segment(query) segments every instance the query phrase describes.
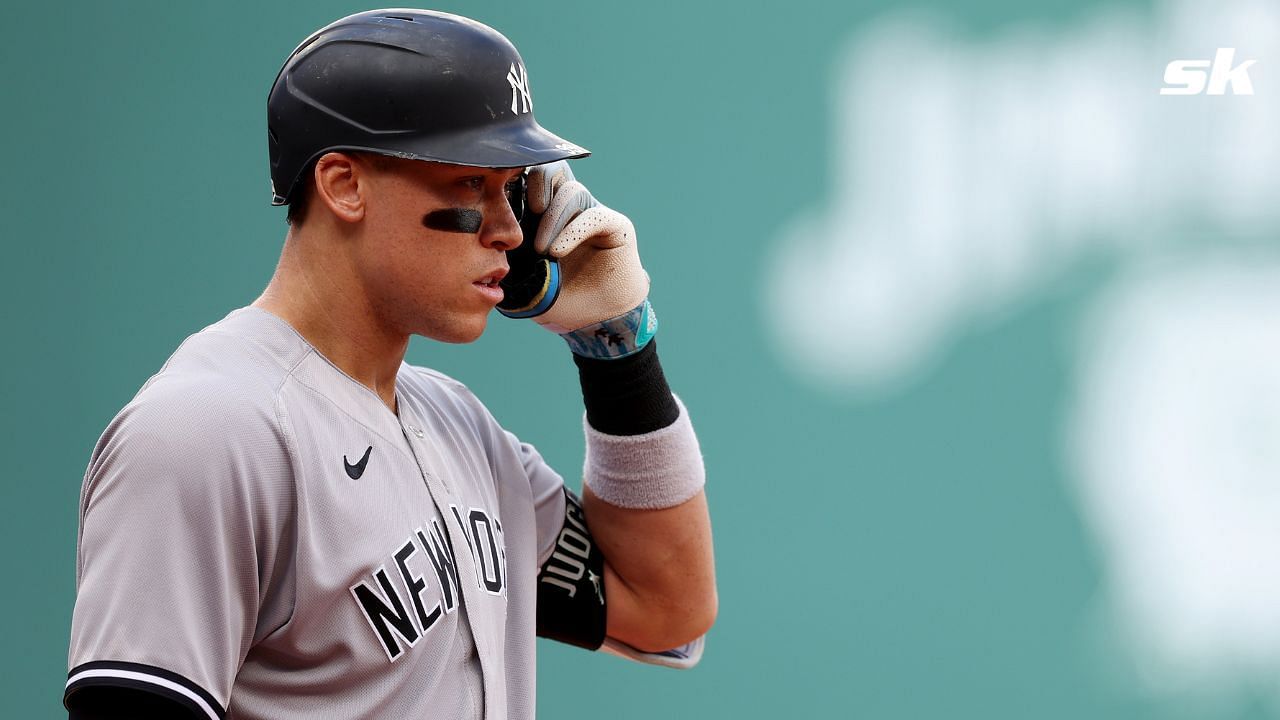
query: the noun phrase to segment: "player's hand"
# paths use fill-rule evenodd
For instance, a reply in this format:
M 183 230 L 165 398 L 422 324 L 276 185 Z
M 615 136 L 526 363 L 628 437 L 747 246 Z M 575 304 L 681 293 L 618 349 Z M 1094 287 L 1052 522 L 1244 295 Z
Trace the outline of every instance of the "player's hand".
M 594 357 L 618 357 L 640 350 L 656 329 L 656 320 L 646 300 L 650 284 L 638 254 L 635 229 L 627 217 L 599 203 L 573 175 L 566 161 L 531 168 L 527 180 L 528 211 L 543 215 L 533 241 L 535 251 L 560 261 L 561 293 L 547 312 L 532 318 L 542 326 L 565 337 L 576 354 Z

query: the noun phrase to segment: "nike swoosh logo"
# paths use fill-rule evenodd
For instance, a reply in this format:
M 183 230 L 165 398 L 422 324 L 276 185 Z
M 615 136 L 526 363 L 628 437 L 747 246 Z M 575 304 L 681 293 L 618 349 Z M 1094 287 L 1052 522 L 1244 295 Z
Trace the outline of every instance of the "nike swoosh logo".
M 366 450 L 359 462 L 353 464 L 349 462 L 344 453 L 344 466 L 347 474 L 353 480 L 358 480 L 364 472 L 368 462 L 372 448 L 370 445 Z

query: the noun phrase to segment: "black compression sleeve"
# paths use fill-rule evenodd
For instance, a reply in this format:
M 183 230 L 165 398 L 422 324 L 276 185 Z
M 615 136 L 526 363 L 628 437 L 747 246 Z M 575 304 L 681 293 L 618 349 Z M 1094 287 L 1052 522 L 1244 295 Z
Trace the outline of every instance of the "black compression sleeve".
M 669 426 L 679 417 L 679 408 L 672 395 L 658 359 L 655 338 L 639 351 L 627 357 L 606 360 L 583 357 L 575 354 L 588 422 L 597 431 L 611 435 L 623 436 L 643 434 Z
M 69 720 L 199 720 L 198 716 L 187 707 L 160 695 L 135 688 L 103 686 L 83 688 L 75 692 L 74 701 L 69 712 Z

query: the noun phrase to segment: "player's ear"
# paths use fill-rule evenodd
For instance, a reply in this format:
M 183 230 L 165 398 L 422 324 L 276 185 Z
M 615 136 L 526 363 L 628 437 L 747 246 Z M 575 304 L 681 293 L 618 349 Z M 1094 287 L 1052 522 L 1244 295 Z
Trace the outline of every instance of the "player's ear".
M 316 162 L 314 171 L 315 195 L 336 217 L 346 222 L 358 222 L 364 218 L 366 207 L 366 195 L 369 189 L 368 176 L 369 165 L 362 163 L 354 156 L 339 152 L 332 152 L 322 155 Z

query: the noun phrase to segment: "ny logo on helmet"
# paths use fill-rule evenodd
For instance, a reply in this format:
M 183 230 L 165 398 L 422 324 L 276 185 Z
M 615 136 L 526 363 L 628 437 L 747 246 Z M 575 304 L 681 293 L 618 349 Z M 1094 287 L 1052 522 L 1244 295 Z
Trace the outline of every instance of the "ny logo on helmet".
M 511 111 L 516 114 L 532 112 L 532 103 L 526 71 L 522 64 L 518 66 L 513 62 L 506 77 L 512 89 Z M 518 110 L 521 106 L 524 110 Z

